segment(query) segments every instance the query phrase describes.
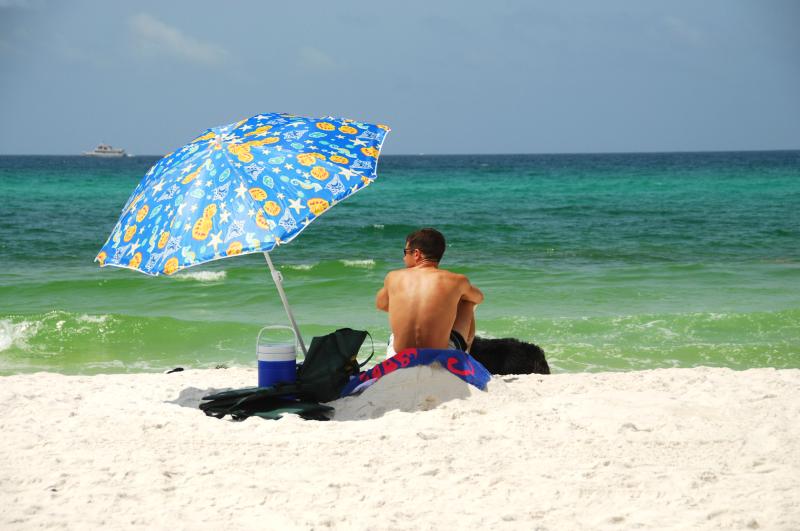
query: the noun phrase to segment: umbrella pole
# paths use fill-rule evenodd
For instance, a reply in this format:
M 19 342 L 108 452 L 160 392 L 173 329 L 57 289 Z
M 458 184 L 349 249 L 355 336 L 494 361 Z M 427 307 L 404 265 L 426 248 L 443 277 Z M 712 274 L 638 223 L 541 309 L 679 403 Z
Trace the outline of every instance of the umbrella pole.
M 282 302 L 292 327 L 294 330 L 304 356 L 305 358 L 307 351 L 298 327 L 287 300 L 282 284 L 283 278 L 281 273 L 275 269 L 268 252 L 263 252 L 265 258 L 271 272 L 272 278 L 276 285 Z

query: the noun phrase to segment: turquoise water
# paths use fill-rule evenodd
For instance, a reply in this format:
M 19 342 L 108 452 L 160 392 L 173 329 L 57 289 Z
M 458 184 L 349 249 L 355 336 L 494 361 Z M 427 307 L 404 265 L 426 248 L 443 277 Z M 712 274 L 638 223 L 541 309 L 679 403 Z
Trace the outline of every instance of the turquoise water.
M 387 270 L 401 266 L 404 235 L 421 226 L 436 226 L 449 238 L 443 266 L 467 274 L 487 295 L 478 312 L 478 333 L 491 337 L 515 337 L 542 345 L 554 371 L 618 370 L 705 365 L 733 367 L 800 367 L 800 152 L 666 154 L 382 157 L 378 181 L 322 216 L 295 241 L 271 254 L 284 275 L 287 294 L 306 338 L 343 326 L 368 329 L 379 343 L 389 337 L 386 315 L 374 310 L 373 300 Z M 0 374 L 46 370 L 73 373 L 152 371 L 178 366 L 253 365 L 255 335 L 262 324 L 285 324 L 286 318 L 261 255 L 240 256 L 197 267 L 171 278 L 149 278 L 131 271 L 97 267 L 92 260 L 110 232 L 131 191 L 156 158 L 98 160 L 76 157 L 0 157 Z

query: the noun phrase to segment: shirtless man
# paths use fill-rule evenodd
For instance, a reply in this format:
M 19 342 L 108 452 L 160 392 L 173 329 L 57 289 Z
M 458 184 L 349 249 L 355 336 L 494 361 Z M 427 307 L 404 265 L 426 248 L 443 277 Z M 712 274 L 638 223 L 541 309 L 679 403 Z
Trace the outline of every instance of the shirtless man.
M 475 332 L 474 307 L 483 301 L 483 293 L 470 283 L 466 276 L 445 270 L 438 267 L 445 250 L 445 240 L 442 234 L 429 227 L 410 234 L 406 239 L 404 251 L 404 261 L 406 268 L 389 272 L 385 278 L 384 286 L 378 292 L 376 298 L 376 308 L 388 312 L 392 334 L 387 355 L 412 347 L 423 348 L 470 350 Z

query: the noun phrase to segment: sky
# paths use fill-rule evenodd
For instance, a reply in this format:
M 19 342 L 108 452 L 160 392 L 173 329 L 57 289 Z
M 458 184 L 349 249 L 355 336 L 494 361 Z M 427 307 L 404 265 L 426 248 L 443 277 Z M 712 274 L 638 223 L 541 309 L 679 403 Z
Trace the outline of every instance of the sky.
M 355 0 L 283 2 L 269 0 L 189 1 L 0 0 L 0 154 L 77 154 L 103 141 L 137 154 L 164 154 L 186 143 L 207 128 L 265 112 L 344 117 L 392 126 L 384 154 L 568 153 L 800 149 L 800 9 L 796 0 L 605 0 L 525 1 L 409 0 L 389 2 Z

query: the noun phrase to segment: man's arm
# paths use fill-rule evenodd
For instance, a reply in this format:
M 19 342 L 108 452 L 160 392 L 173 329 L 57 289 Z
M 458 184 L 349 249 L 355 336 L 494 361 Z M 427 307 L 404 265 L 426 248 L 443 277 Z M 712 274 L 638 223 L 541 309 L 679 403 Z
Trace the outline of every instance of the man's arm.
M 388 312 L 389 308 L 389 296 L 388 291 L 386 285 L 389 278 L 388 274 L 384 282 L 384 286 L 379 290 L 376 296 L 376 308 L 379 310 Z
M 477 305 L 482 303 L 484 299 L 483 293 L 476 287 L 470 283 L 466 276 L 463 276 L 465 285 L 464 292 L 462 295 L 461 300 Z

